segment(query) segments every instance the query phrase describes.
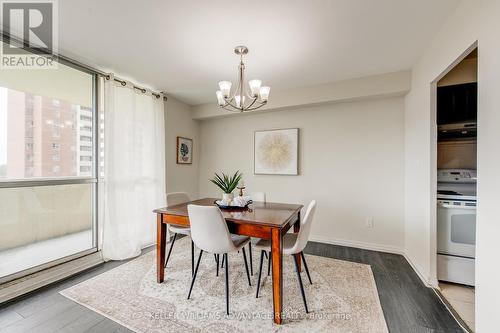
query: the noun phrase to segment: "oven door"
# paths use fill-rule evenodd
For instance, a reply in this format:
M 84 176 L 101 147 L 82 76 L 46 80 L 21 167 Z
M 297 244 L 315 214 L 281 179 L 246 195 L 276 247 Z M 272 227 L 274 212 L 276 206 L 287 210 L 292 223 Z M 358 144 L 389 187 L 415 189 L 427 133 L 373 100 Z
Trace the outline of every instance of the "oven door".
M 458 204 L 451 201 L 438 200 L 437 215 L 437 240 L 438 238 L 437 250 L 438 254 L 452 255 L 469 258 L 475 258 L 476 221 L 476 206 L 467 206 L 464 202 Z

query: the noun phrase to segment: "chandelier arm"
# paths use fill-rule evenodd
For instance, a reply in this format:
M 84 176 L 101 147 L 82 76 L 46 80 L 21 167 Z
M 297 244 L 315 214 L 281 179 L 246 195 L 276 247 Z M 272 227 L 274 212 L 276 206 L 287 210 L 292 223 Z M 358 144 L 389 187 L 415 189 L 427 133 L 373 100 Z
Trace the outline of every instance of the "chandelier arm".
M 248 98 L 251 99 L 257 98 L 259 96 L 251 96 L 250 92 L 247 90 L 245 90 L 245 93 Z
M 239 108 L 235 105 L 234 105 L 231 103 L 227 101 L 226 100 L 226 104 L 222 107 L 230 106 L 236 109 L 240 110 L 240 108 Z
M 253 100 L 245 109 L 247 110 L 251 108 L 257 100 L 257 97 L 253 98 Z
M 230 101 L 232 101 L 236 98 L 235 97 L 238 93 L 240 89 L 240 80 L 236 81 L 238 82 L 238 84 L 231 97 L 230 96 Z
M 227 111 L 233 112 L 237 113 L 235 112 L 241 112 L 241 110 L 237 109 L 232 109 L 228 108 L 225 106 L 221 107 L 221 108 Z
M 262 107 L 268 103 L 266 102 L 260 102 L 258 103 L 260 104 L 255 107 L 250 109 L 244 110 L 247 111 L 251 111 L 256 110 Z

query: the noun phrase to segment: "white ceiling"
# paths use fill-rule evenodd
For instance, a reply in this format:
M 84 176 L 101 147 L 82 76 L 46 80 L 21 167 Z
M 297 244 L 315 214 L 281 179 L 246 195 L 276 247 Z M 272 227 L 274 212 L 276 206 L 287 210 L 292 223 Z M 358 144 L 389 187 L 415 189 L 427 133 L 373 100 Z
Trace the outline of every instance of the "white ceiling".
M 235 81 L 238 59 L 233 53 L 233 47 L 240 44 L 247 45 L 251 51 L 246 59 L 248 78 L 259 78 L 274 91 L 408 69 L 414 64 L 444 20 L 460 1 L 454 0 L 281 0 L 268 1 L 208 0 L 144 1 L 122 0 L 59 0 L 59 49 L 62 53 L 87 63 L 109 70 L 158 90 L 163 90 L 192 105 L 214 101 L 217 82 L 224 79 Z

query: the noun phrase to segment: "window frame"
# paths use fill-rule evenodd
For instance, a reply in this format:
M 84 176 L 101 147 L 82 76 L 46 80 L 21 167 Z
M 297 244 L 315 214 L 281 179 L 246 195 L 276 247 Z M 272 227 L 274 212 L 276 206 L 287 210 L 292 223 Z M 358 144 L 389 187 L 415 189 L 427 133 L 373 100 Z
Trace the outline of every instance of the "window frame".
M 88 176 L 50 177 L 44 177 L 32 179 L 16 179 L 0 180 L 0 189 L 30 187 L 82 184 L 92 184 L 92 196 L 91 201 L 92 213 L 92 244 L 90 248 L 79 252 L 44 263 L 1 277 L 0 278 L 0 284 L 15 280 L 40 271 L 46 269 L 93 254 L 99 251 L 98 245 L 99 225 L 98 220 L 100 205 L 99 190 L 101 179 L 98 178 L 98 170 L 101 160 L 99 153 L 99 112 L 98 105 L 99 95 L 98 79 L 99 74 L 64 58 L 59 57 L 57 61 L 62 64 L 83 72 L 90 74 L 92 78 L 92 146 L 91 150 L 93 158 L 92 163 L 92 174 Z M 5 42 L 5 35 L 2 34 L 2 42 Z

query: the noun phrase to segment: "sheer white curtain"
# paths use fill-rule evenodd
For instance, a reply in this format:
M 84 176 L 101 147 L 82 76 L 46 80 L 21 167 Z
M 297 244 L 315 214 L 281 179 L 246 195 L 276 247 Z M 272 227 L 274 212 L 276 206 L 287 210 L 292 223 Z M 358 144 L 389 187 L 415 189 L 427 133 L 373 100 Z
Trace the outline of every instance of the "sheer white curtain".
M 105 260 L 121 260 L 139 255 L 142 247 L 155 243 L 156 229 L 156 219 L 151 210 L 165 205 L 165 147 L 163 99 L 152 96 L 150 92 L 143 93 L 134 89 L 130 83 L 123 85 L 114 81 L 112 77 L 104 82 L 104 121 L 105 125 L 104 146 L 104 219 L 102 227 L 102 253 Z

